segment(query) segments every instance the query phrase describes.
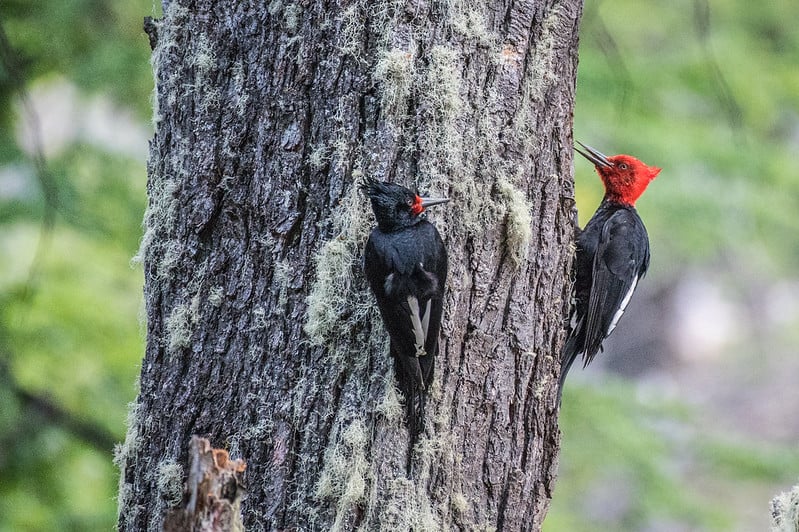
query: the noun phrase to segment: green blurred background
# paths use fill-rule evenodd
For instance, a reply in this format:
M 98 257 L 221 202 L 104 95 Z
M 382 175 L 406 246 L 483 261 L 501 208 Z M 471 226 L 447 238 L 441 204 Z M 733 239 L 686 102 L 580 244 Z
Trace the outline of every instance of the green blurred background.
M 793 164 L 799 145 L 799 6 L 795 0 L 749 2 L 744 0 L 651 2 L 607 0 L 587 3 L 582 26 L 575 137 L 608 154 L 629 153 L 664 169 L 637 206 L 650 231 L 653 257 L 650 273 L 604 352 L 587 371 L 574 369 L 563 397 L 561 471 L 545 531 L 744 531 L 768 529 L 768 499 L 799 479 L 799 359 L 796 346 L 799 335 L 799 178 Z M 119 2 L 91 0 L 3 1 L 0 6 L 5 45 L 0 70 L 0 530 L 111 530 L 115 524 L 117 472 L 111 461 L 113 442 L 123 440 L 127 405 L 133 398 L 143 347 L 140 268 L 130 266 L 139 242 L 145 200 L 145 160 L 150 127 L 152 81 L 147 40 L 140 27 L 143 15 L 160 15 L 154 0 Z M 575 170 L 582 224 L 601 200 L 602 188 L 589 163 L 578 159 Z

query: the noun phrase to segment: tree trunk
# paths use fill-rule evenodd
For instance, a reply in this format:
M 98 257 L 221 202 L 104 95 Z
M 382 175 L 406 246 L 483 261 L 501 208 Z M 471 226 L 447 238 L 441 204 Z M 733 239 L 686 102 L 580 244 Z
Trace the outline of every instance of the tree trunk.
M 771 532 L 796 532 L 799 528 L 799 485 L 795 485 L 790 491 L 781 493 L 772 499 L 771 504 L 771 513 L 772 519 Z
M 138 398 L 131 410 L 128 436 L 116 453 L 120 468 L 119 523 L 121 530 L 160 530 L 166 510 L 179 502 L 191 435 L 200 435 L 247 462 L 242 518 L 248 530 L 539 530 L 554 484 L 559 439 L 556 402 L 557 364 L 569 298 L 573 208 L 571 120 L 574 96 L 579 0 L 511 2 L 435 1 L 272 2 L 253 4 L 236 0 L 164 1 L 164 19 L 146 24 L 154 47 L 155 129 L 148 165 L 148 206 L 141 255 L 144 264 L 147 343 Z M 400 183 L 453 200 L 430 215 L 445 240 L 450 260 L 440 352 L 427 412 L 427 428 L 413 454 L 414 475 L 406 476 L 407 435 L 383 328 L 360 268 L 364 242 L 375 220 L 357 184 L 366 176 Z

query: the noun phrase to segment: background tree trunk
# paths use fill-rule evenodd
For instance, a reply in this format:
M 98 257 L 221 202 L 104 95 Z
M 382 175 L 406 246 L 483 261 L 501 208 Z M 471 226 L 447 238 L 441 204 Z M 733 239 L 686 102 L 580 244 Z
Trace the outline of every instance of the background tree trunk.
M 787 492 L 781 493 L 772 499 L 771 504 L 771 515 L 772 519 L 771 532 L 794 532 L 799 530 L 799 485 L 797 485 Z
M 531 1 L 281 2 L 253 4 L 236 0 L 164 1 L 164 19 L 149 24 L 155 77 L 155 132 L 148 165 L 149 204 L 141 253 L 144 265 L 147 341 L 138 400 L 131 410 L 128 436 L 116 455 L 121 468 L 119 521 L 121 530 L 159 529 L 166 509 L 179 502 L 190 438 L 196 433 L 247 462 L 243 516 L 247 529 L 539 530 L 551 497 L 557 460 L 556 374 L 568 298 L 572 235 L 571 118 L 574 96 L 579 0 Z M 360 269 L 363 245 L 374 220 L 356 184 L 364 176 L 394 181 L 453 199 L 431 215 L 449 249 L 450 269 L 441 344 L 425 434 L 415 452 L 413 479 L 406 476 L 407 433 L 393 378 L 385 334 Z

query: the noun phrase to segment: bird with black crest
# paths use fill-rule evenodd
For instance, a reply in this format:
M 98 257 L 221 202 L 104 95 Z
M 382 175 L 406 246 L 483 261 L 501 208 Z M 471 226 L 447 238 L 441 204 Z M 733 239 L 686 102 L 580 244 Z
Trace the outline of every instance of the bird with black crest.
M 446 248 L 438 231 L 423 215 L 426 208 L 450 201 L 445 198 L 425 198 L 400 185 L 369 179 L 361 186 L 370 200 L 377 223 L 366 243 L 364 255 L 364 272 L 369 285 L 375 296 L 381 316 L 390 339 L 390 349 L 399 390 L 404 397 L 411 452 L 424 426 L 424 415 L 427 395 L 432 383 L 443 309 L 443 299 L 448 267 Z M 407 463 L 410 471 L 410 451 Z

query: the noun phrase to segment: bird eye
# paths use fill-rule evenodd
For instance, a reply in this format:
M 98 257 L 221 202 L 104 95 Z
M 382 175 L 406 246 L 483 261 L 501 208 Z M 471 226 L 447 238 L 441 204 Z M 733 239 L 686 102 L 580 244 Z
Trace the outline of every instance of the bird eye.
M 625 163 L 622 163 L 618 165 L 621 170 L 624 170 L 628 169 L 628 165 Z
M 412 207 L 414 203 L 413 199 L 411 199 L 409 198 L 406 203 L 408 207 Z

